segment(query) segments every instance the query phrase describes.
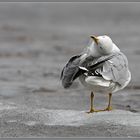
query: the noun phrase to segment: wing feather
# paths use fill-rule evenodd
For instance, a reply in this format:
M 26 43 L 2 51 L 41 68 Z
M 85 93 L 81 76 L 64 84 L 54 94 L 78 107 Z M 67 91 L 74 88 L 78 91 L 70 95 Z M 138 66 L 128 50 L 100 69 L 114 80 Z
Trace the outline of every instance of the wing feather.
M 67 64 L 65 65 L 61 73 L 61 78 L 63 87 L 66 88 L 70 87 L 76 74 L 77 74 L 79 70 L 80 56 L 82 55 L 78 55 L 71 57 Z
M 111 61 L 106 61 L 103 66 L 103 69 L 101 73 L 104 79 L 108 80 L 112 80 L 113 82 L 117 82 L 118 84 L 123 85 L 126 81 L 129 76 L 128 63 L 127 59 L 125 55 L 123 53 L 119 52 L 120 53 L 114 54 L 116 55 L 109 60 Z
M 95 58 L 90 56 L 91 57 L 86 58 L 84 62 L 83 61 L 81 65 L 80 60 L 81 60 L 80 57 L 82 55 L 76 55 L 78 56 L 74 56 L 71 58 L 70 59 L 66 65 L 63 69 L 61 73 L 61 78 L 63 87 L 66 88 L 70 87 L 73 81 L 79 77 L 81 75 L 85 73 L 89 74 L 87 75 L 93 75 L 91 74 L 98 76 L 102 76 L 97 72 L 96 71 L 97 69 L 103 66 L 104 62 L 108 60 L 112 57 L 114 56 L 112 56 L 106 57 L 106 58 L 95 63 Z
M 71 86 L 74 80 L 83 74 L 86 74 L 86 76 L 97 76 L 102 77 L 106 80 L 111 80 L 114 82 L 118 82 L 118 84 L 123 85 L 126 80 L 128 76 L 128 62 L 126 57 L 123 53 L 119 52 L 117 53 L 97 58 L 91 57 L 93 56 L 87 57 L 81 64 L 81 58 L 80 60 L 81 55 L 78 55 L 74 56 L 71 58 L 63 69 L 61 73 L 62 84 L 64 88 L 67 88 Z

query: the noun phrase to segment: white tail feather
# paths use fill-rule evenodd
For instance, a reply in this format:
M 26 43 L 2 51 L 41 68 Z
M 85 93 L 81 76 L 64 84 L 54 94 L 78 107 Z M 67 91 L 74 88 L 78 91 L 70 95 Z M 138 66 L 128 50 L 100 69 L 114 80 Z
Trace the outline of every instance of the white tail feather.
M 92 85 L 96 85 L 104 87 L 109 87 L 110 83 L 110 81 L 106 80 L 101 77 L 93 76 L 88 76 L 85 80 L 88 84 Z

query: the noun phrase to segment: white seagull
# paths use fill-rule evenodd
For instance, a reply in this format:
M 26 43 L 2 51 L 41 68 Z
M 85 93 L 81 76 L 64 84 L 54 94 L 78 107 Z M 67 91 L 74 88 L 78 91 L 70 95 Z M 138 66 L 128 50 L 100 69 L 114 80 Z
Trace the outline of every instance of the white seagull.
M 79 78 L 79 79 L 83 85 L 92 91 L 91 94 L 91 105 L 89 113 L 97 112 L 102 111 L 108 111 L 112 110 L 111 104 L 111 100 L 112 94 L 122 89 L 127 86 L 131 79 L 131 74 L 128 67 L 128 62 L 126 57 L 120 50 L 113 42 L 109 36 L 104 35 L 102 36 L 91 36 L 92 40 L 92 42 L 81 54 L 73 56 L 70 59 L 63 69 L 61 74 L 62 84 L 64 88 L 69 88 L 72 84 L 75 79 Z M 107 108 L 106 108 L 102 110 L 95 110 L 94 106 L 93 105 L 94 93 L 97 93 L 95 92 L 108 93 L 109 95 L 109 102 Z

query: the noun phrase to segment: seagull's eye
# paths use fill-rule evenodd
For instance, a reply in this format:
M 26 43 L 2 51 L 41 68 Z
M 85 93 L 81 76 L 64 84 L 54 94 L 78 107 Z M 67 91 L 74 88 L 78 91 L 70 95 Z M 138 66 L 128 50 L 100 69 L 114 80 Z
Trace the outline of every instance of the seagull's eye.
M 99 47 L 100 49 L 104 49 L 100 46 Z

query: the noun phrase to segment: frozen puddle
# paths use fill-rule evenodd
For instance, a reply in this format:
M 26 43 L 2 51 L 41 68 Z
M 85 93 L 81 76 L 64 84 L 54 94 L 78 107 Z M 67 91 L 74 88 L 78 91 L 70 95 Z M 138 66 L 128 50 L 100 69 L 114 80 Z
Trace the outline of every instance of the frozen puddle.
M 13 103 L 9 103 L 3 102 L 5 103 L 0 103 L 0 129 L 4 131 L 0 131 L 0 136 L 9 136 L 9 132 L 11 137 L 12 136 L 39 136 L 43 134 L 43 136 L 98 136 L 140 136 L 140 114 L 122 110 L 115 110 L 107 112 L 101 112 L 89 114 L 86 113 L 86 111 L 66 110 L 49 110 L 45 108 L 34 108 L 21 105 L 18 105 Z
M 88 125 L 97 124 L 102 122 L 103 123 L 108 123 L 116 125 L 122 125 L 139 126 L 140 128 L 140 114 L 136 113 L 128 112 L 130 111 L 116 110 L 108 112 L 101 112 L 89 114 L 84 111 L 65 110 L 64 110 L 46 110 L 45 114 L 47 120 L 46 123 L 44 119 L 44 124 L 47 125 L 56 125 L 73 126 Z
M 22 106 L 18 106 L 15 104 L 9 103 L 11 104 L 0 103 L 0 118 L 7 122 L 16 122 L 20 123 L 31 126 L 34 125 L 41 124 L 45 125 L 49 125 L 54 126 L 52 125 L 70 126 L 74 126 L 89 125 L 105 123 L 110 124 L 117 125 L 136 126 L 140 127 L 140 113 L 133 113 L 128 111 L 122 110 L 117 110 L 94 113 L 89 114 L 85 111 L 67 110 L 50 110 L 43 108 L 39 109 Z

